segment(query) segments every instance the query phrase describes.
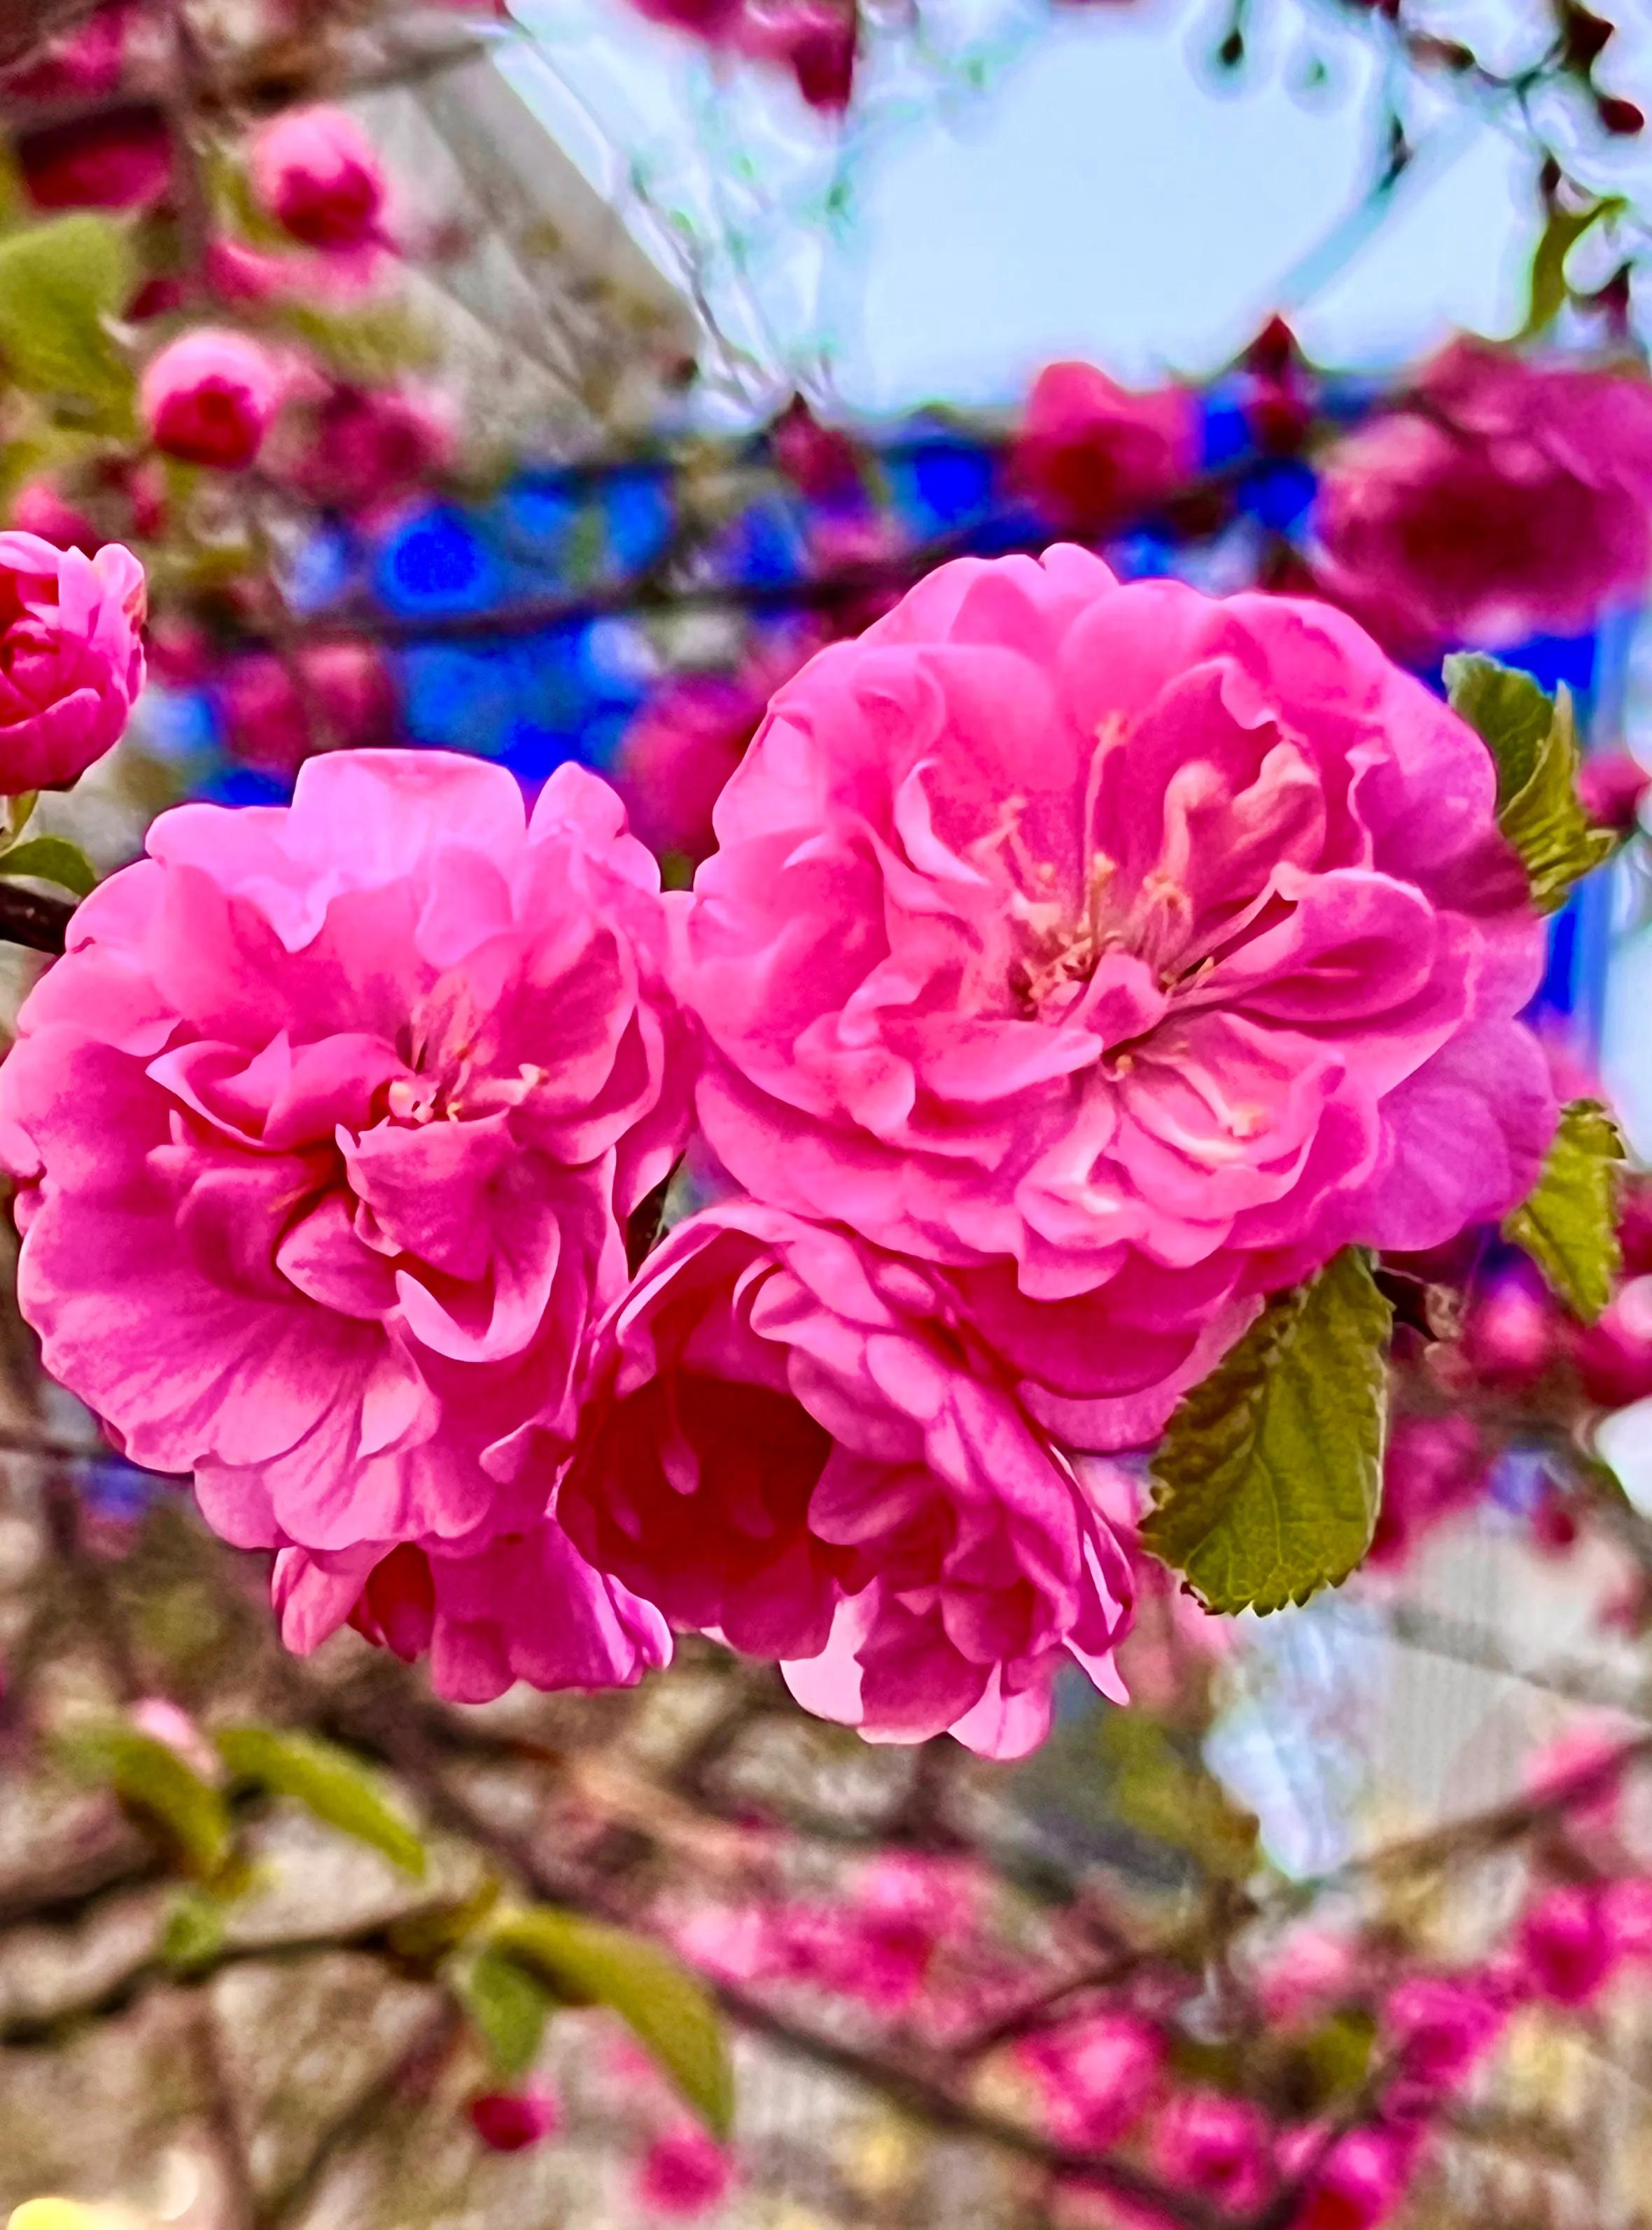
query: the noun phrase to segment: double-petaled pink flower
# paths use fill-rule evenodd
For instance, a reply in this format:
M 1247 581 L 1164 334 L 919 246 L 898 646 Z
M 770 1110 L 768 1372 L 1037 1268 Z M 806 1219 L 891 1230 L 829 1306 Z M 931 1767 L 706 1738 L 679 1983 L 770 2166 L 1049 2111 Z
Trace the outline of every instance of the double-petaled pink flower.
M 138 560 L 119 545 L 106 545 L 91 557 L 23 532 L 0 532 L 0 792 L 10 796 L 39 789 L 68 787 L 119 739 L 145 678 L 140 630 L 145 609 L 145 576 Z
M 711 1145 L 752 1194 L 930 1263 L 989 1271 L 1020 1298 L 1089 1305 L 1068 1319 L 1091 1358 L 1145 1331 L 1166 1343 L 1164 1380 L 1114 1412 L 1068 1412 L 1058 1430 L 1091 1448 L 1152 1439 L 1184 1383 L 1191 1337 L 1229 1340 L 1265 1293 L 1300 1280 L 1345 1244 L 1423 1249 L 1510 1208 L 1533 1182 L 1556 1116 L 1543 1054 L 1515 1015 L 1537 984 L 1544 946 L 1519 862 L 1495 828 L 1493 764 L 1480 738 L 1340 615 L 1313 603 L 1249 595 L 1216 602 L 1173 581 L 1120 585 L 1097 558 L 1060 546 L 1040 560 L 960 561 L 932 575 L 860 640 L 826 649 L 783 689 L 716 811 L 720 850 L 698 872 L 681 983 L 708 1037 L 698 1106 Z M 1031 1328 L 1023 1376 L 1037 1380 L 1044 1330 Z
M 948 1282 L 832 1228 L 753 1202 L 729 1202 L 681 1223 L 648 1263 L 598 1337 L 577 1454 L 559 1491 L 556 1514 L 591 1562 L 660 1607 L 675 1626 L 713 1631 L 739 1650 L 778 1660 L 804 1706 L 883 1740 L 917 1740 L 946 1730 L 987 1756 L 1020 1756 L 1047 1731 L 1054 1675 L 1071 1660 L 1107 1692 L 1120 1693 L 1110 1653 L 1129 1616 L 1129 1569 L 1116 1538 L 1062 1455 L 1017 1397 L 1014 1370 L 994 1357 Z
M 360 752 L 303 767 L 291 809 L 178 808 L 152 825 L 146 860 L 106 881 L 75 915 L 68 952 L 29 997 L 0 1080 L 0 1151 L 20 1181 L 20 1299 L 53 1373 L 93 1407 L 138 1463 L 193 1474 L 208 1522 L 237 1544 L 308 1550 L 326 1574 L 371 1569 L 400 1542 L 456 1560 L 509 1533 L 533 1536 L 575 1427 L 575 1376 L 590 1321 L 624 1285 L 623 1218 L 670 1166 L 685 1124 L 682 1030 L 663 982 L 665 920 L 656 868 L 604 783 L 575 767 L 558 772 L 529 819 L 507 772 L 444 753 Z M 431 1633 L 478 1622 L 464 1572 L 442 1567 Z M 538 1544 L 547 1589 L 560 1550 Z

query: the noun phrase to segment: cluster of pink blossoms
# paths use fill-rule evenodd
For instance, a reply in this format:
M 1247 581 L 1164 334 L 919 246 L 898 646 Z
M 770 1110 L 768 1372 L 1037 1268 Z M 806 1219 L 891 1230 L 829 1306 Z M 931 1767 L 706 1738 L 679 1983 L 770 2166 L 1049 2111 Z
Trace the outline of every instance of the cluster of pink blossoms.
M 687 894 L 668 893 L 604 783 L 565 768 L 527 818 L 504 771 L 436 753 L 359 752 L 307 765 L 290 809 L 179 808 L 75 918 L 68 953 L 30 996 L 0 1081 L 4 1158 L 20 1179 L 21 1299 L 54 1373 L 90 1404 L 138 1462 L 192 1474 L 208 1520 L 234 1541 L 273 1550 L 286 1634 L 306 1647 L 346 1618 L 407 1656 L 428 1648 L 445 1692 L 623 1679 L 666 1655 L 668 1622 L 778 1661 L 807 1707 L 894 1741 L 950 1731 L 986 1755 L 1018 1756 L 1042 1739 L 1062 1665 L 1117 1693 L 1113 1653 L 1132 1613 L 1131 1566 L 1082 1457 L 1146 1443 L 1264 1303 L 1349 1243 L 1420 1250 L 1509 1208 L 1533 1184 L 1556 1113 L 1544 1057 L 1514 1016 L 1536 984 L 1542 944 L 1519 864 L 1495 829 L 1492 764 L 1479 739 L 1341 616 L 1311 604 L 1117 581 L 1097 558 L 1060 546 L 1042 558 L 954 564 L 784 685 L 714 815 L 720 848 Z M 702 1207 L 627 1277 L 626 1222 L 685 1147 L 694 1102 Z

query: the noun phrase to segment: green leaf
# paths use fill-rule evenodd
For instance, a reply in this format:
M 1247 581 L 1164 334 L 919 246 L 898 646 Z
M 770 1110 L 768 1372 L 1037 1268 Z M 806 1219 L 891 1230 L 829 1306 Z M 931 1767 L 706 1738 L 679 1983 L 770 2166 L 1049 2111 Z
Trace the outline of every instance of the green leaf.
M 1552 1289 L 1583 1322 L 1592 1323 L 1605 1307 L 1623 1265 L 1617 1226 L 1618 1180 L 1626 1155 L 1623 1139 L 1611 1117 L 1598 1102 L 1580 1099 L 1565 1105 L 1533 1192 L 1504 1221 L 1503 1234 L 1536 1262 Z
M 1097 1725 L 1097 1744 L 1107 1771 L 1107 1793 L 1112 1811 L 1128 1828 L 1194 1856 L 1212 1873 L 1225 1879 L 1242 1880 L 1254 1868 L 1258 1826 L 1255 1815 L 1237 1807 L 1196 1752 L 1148 1712 L 1133 1709 L 1103 1713 Z
M 1533 255 L 1531 274 L 1528 313 L 1519 338 L 1530 339 L 1546 330 L 1567 300 L 1570 292 L 1565 267 L 1572 248 L 1597 222 L 1621 214 L 1628 205 L 1622 197 L 1610 195 L 1576 209 L 1553 205 Z
M 671 1956 L 642 1937 L 558 1909 L 541 1906 L 513 1914 L 498 1923 L 489 1933 L 494 1949 L 526 1969 L 558 1996 L 604 2004 L 622 2017 L 720 2140 L 729 2135 L 733 2109 L 732 2071 L 716 2007 L 700 1983 Z
M 1392 1315 L 1363 1250 L 1345 1248 L 1308 1283 L 1274 1299 L 1213 1373 L 1185 1396 L 1170 1421 L 1152 1465 L 1154 1506 L 1140 1530 L 1146 1546 L 1186 1578 L 1209 1609 L 1274 1611 L 1343 1580 L 1368 1550 L 1379 1507 L 1386 1413 L 1385 1353 Z
M 113 340 L 106 322 L 119 313 L 132 291 L 134 266 L 126 229 L 106 216 L 81 210 L 0 238 L 0 353 L 17 385 L 46 396 L 79 400 L 112 427 L 129 424 L 134 382 L 131 366 Z
M 85 898 L 96 885 L 97 873 L 82 850 L 68 839 L 55 835 L 43 835 L 22 842 L 0 854 L 0 877 L 26 876 L 49 881 Z
M 417 1878 L 425 1872 L 426 1854 L 422 1840 L 409 1822 L 386 1802 L 369 1772 L 350 1752 L 308 1734 L 252 1726 L 223 1730 L 214 1739 L 233 1776 L 296 1800 L 321 1821 L 379 1850 L 402 1870 Z
M 1530 678 L 1479 655 L 1461 654 L 1445 661 L 1445 676 L 1452 706 L 1478 731 L 1494 757 L 1498 777 L 1498 822 L 1526 869 L 1534 906 L 1544 913 L 1562 905 L 1575 883 L 1615 853 L 1619 840 L 1614 832 L 1592 826 L 1576 792 L 1579 758 L 1571 697 L 1564 687 L 1552 702 Z
M 171 1970 L 185 1975 L 198 1972 L 216 1958 L 223 1947 L 225 1933 L 224 1907 L 219 1898 L 192 1891 L 177 1900 L 167 1911 L 157 1943 L 157 1956 Z
M 223 1797 L 167 1744 L 132 1727 L 111 1725 L 76 1729 L 61 1736 L 59 1746 L 68 1765 L 83 1778 L 110 1788 L 124 1802 L 154 1822 L 174 1845 L 190 1870 L 206 1879 L 219 1874 L 231 1853 L 231 1825 Z
M 469 2017 L 485 2041 L 500 2077 L 507 2082 L 517 2080 L 531 2068 L 538 2056 L 551 2002 L 540 1977 L 517 1961 L 492 1947 L 484 1949 L 459 1976 L 458 1991 Z

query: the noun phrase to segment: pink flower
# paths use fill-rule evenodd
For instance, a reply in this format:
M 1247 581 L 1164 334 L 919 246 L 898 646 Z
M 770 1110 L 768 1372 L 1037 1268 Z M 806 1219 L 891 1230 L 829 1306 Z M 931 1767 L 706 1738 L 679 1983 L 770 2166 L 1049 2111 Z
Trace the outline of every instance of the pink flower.
M 141 410 L 158 448 L 184 461 L 226 470 L 242 470 L 255 461 L 281 399 L 286 377 L 278 362 L 259 342 L 233 330 L 203 327 L 186 333 L 164 346 L 145 367 L 139 390 Z
M 1016 2048 L 1016 2059 L 1039 2086 L 1050 2132 L 1059 2142 L 1100 2150 L 1111 2146 L 1141 2118 L 1158 2096 L 1165 2062 L 1165 2046 L 1160 2032 L 1144 2018 L 1132 2012 L 1103 2010 L 1024 2040 Z
M 1300 2175 L 1312 2163 L 1311 2175 L 1300 2204 L 1291 2218 L 1288 2230 L 1373 2230 L 1397 2209 L 1409 2183 L 1416 2156 L 1416 2135 L 1380 2126 L 1351 2130 L 1322 2151 L 1324 2138 L 1317 2129 L 1302 2130 L 1281 2147 L 1281 2162 L 1287 2177 Z
M 1636 758 L 1626 751 L 1597 752 L 1584 760 L 1578 779 L 1578 796 L 1588 815 L 1597 824 L 1628 835 L 1638 828 L 1641 805 L 1652 779 Z
M 1489 1485 L 1492 1454 L 1476 1420 L 1465 1413 L 1455 1411 L 1436 1415 L 1401 1415 L 1392 1421 L 1384 1460 L 1383 1499 L 1368 1563 L 1373 1566 L 1397 1566 L 1404 1562 L 1418 1541 L 1449 1515 L 1480 1500 Z
M 733 43 L 752 58 L 778 63 L 789 69 L 800 94 L 807 106 L 826 113 L 842 113 L 852 100 L 858 33 L 858 11 L 855 0 L 745 0 L 733 29 Z
M 91 558 L 105 541 L 87 515 L 68 502 L 48 479 L 30 480 L 17 489 L 9 506 L 10 528 L 41 538 L 61 549 L 74 548 Z
M 560 2102 L 553 2092 L 541 2085 L 524 2091 L 485 2093 L 470 2101 L 466 2112 L 477 2135 L 489 2149 L 513 2153 L 535 2145 L 559 2131 L 563 2119 Z
M 450 460 L 455 431 L 439 396 L 423 397 L 408 392 L 335 386 L 315 410 L 304 450 L 285 477 L 311 500 L 353 513 L 390 501 L 422 487 Z
M 1287 2027 L 1316 2018 L 1352 1993 L 1358 1983 L 1358 1965 L 1355 1947 L 1345 1935 L 1306 1922 L 1292 1928 L 1265 1950 L 1256 1987 L 1260 2001 L 1270 2021 Z
M 531 818 L 507 771 L 448 753 L 341 753 L 304 767 L 290 808 L 180 807 L 153 822 L 145 860 L 110 878 L 75 914 L 68 952 L 30 993 L 0 1078 L 0 1153 L 19 1177 L 20 1299 L 53 1374 L 98 1412 L 136 1463 L 194 1475 L 207 1521 L 236 1544 L 336 1553 L 408 1540 L 452 1556 L 540 1521 L 550 1473 L 572 1432 L 575 1363 L 590 1318 L 623 1285 L 621 1220 L 669 1167 L 684 1126 L 683 1038 L 662 984 L 663 916 L 655 867 L 603 783 L 571 765 L 552 777 Z
M 1521 1981 L 1531 1995 L 1560 2005 L 1578 2007 L 1591 2000 L 1609 1980 L 1621 1953 L 1599 1885 L 1562 1884 L 1547 1891 L 1523 1916 L 1518 1935 L 1518 1957 Z
M 1328 458 L 1316 516 L 1321 583 L 1387 643 L 1421 656 L 1453 640 L 1505 645 L 1538 631 L 1575 632 L 1591 626 L 1604 604 L 1640 595 L 1652 570 L 1652 384 L 1642 375 L 1533 364 L 1476 339 L 1458 339 L 1420 373 L 1416 403 L 1384 413 L 1345 439 Z
M 1558 1350 L 1561 1331 L 1557 1311 L 1535 1279 L 1520 1269 L 1499 1277 L 1472 1300 L 1463 1327 L 1463 1350 L 1475 1371 L 1494 1384 L 1516 1388 L 1533 1382 L 1550 1367 Z
M 674 852 L 697 862 L 713 848 L 712 811 L 763 716 L 765 699 L 741 676 L 687 674 L 669 677 L 646 701 L 624 732 L 614 775 L 637 835 L 658 852 Z
M 384 176 L 371 142 L 352 116 L 336 107 L 319 106 L 287 110 L 261 128 L 250 145 L 249 168 L 254 188 L 263 205 L 284 229 L 307 246 L 323 251 L 352 251 L 378 239 L 386 192 Z
M 732 2181 L 732 2164 L 726 2152 L 705 2133 L 689 2126 L 657 2136 L 649 2146 L 636 2174 L 636 2195 L 641 2204 L 657 2214 L 684 2220 L 705 2214 L 725 2196 Z
M 1420 1250 L 1513 1206 L 1533 1184 L 1556 1116 L 1543 1054 L 1513 1016 L 1537 984 L 1544 944 L 1518 863 L 1494 825 L 1494 770 L 1480 738 L 1338 613 L 1281 597 L 1207 598 L 1174 581 L 1120 585 L 1099 559 L 1062 545 L 1041 559 L 962 560 L 934 573 L 861 639 L 827 648 L 783 689 L 713 816 L 721 849 L 698 871 L 681 979 L 710 1040 L 699 1106 L 709 1143 L 738 1182 L 762 1198 L 846 1223 L 879 1244 L 943 1264 L 997 1264 L 1008 1288 L 1050 1301 L 1089 1294 L 1162 1347 L 1158 1390 L 1116 1412 L 1049 1421 L 1073 1444 L 1099 1448 L 1151 1439 L 1170 1409 L 1196 1333 L 1217 1354 L 1266 1293 L 1302 1278 L 1346 1243 Z M 1065 1368 L 1077 1378 L 1098 1364 L 1094 1309 L 1076 1313 Z M 1025 1325 L 1029 1349 L 1057 1334 Z
M 1174 387 L 1142 394 L 1120 387 L 1098 369 L 1082 362 L 1060 362 L 1045 367 L 1031 389 L 1010 458 L 1012 475 L 1054 528 L 1091 537 L 1118 529 L 1178 492 L 1194 471 L 1197 450 L 1197 407 L 1189 392 Z
M 167 1698 L 146 1695 L 131 1706 L 127 1716 L 135 1730 L 167 1747 L 203 1779 L 215 1782 L 223 1777 L 223 1764 L 218 1755 L 191 1717 Z
M 247 652 L 224 663 L 214 678 L 211 693 L 229 752 L 242 764 L 289 778 L 303 761 L 319 750 L 379 746 L 395 741 L 400 727 L 400 710 L 394 678 L 382 653 L 368 641 L 345 641 L 302 645 L 288 661 L 270 652 Z
M 739 1650 L 778 1660 L 804 1708 L 859 1726 L 871 1740 L 917 1741 L 945 1730 L 986 1756 L 1022 1756 L 1048 1731 L 1052 1678 L 1070 1657 L 1107 1692 L 1120 1693 L 1110 1654 L 1128 1619 L 1131 1582 L 1123 1551 L 1061 1454 L 1030 1421 L 982 1330 L 1003 1297 L 964 1304 L 943 1280 L 832 1230 L 755 1202 L 733 1201 L 678 1225 L 597 1336 L 577 1459 L 561 1488 L 557 1513 L 590 1560 L 658 1605 L 675 1626 L 714 1631 Z
M 1632 1278 L 1620 1288 L 1594 1324 L 1569 1326 L 1569 1351 L 1586 1400 L 1604 1408 L 1623 1408 L 1652 1394 L 1652 1279 L 1643 1274 Z
M 346 1622 L 408 1663 L 428 1654 L 432 1686 L 449 1701 L 490 1702 L 519 1679 L 544 1690 L 596 1689 L 629 1684 L 671 1658 L 670 1632 L 657 1612 L 586 1563 L 558 1526 L 546 1518 L 525 1533 L 504 1534 L 468 1552 L 448 1554 L 405 1543 L 379 1542 L 329 1554 L 287 1548 L 277 1556 L 272 1593 L 287 1647 L 306 1654 Z
M 1242 2214 L 1260 2206 L 1269 2188 L 1271 2161 L 1268 2123 L 1259 2109 L 1248 2101 L 1207 2091 L 1188 2091 L 1175 2095 L 1154 2131 L 1156 2156 L 1164 2173 L 1171 2182 L 1217 2201 L 1225 2210 Z
M 145 208 L 160 199 L 171 187 L 173 156 L 171 133 L 165 113 L 152 103 L 140 102 L 19 132 L 15 144 L 18 164 L 31 201 L 42 210 L 81 208 L 122 209 Z
M 1451 2090 L 1469 2074 L 1497 2039 L 1509 2012 L 1506 1996 L 1485 1978 L 1447 1977 L 1416 1973 L 1403 1979 L 1390 1994 L 1383 2008 L 1383 2028 L 1399 2073 L 1426 2093 Z
M 145 575 L 136 558 L 119 545 L 106 545 L 90 558 L 76 549 L 61 550 L 30 532 L 0 532 L 0 794 L 68 786 L 119 739 L 145 677 L 140 632 L 145 606 Z

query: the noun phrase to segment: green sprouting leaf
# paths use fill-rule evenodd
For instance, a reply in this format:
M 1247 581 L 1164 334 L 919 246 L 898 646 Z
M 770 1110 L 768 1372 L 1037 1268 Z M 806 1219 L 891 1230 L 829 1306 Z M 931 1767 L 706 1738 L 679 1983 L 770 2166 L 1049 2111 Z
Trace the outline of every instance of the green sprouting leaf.
M 16 384 L 42 396 L 80 402 L 111 427 L 129 422 L 134 381 L 132 368 L 111 336 L 107 321 L 118 314 L 132 292 L 134 268 L 126 230 L 109 216 L 79 210 L 0 238 L 0 354 Z
M 1624 1144 L 1612 1118 L 1598 1102 L 1580 1099 L 1565 1105 L 1533 1192 L 1504 1221 L 1503 1234 L 1532 1257 L 1557 1295 L 1585 1323 L 1594 1321 L 1605 1307 L 1623 1263 L 1617 1228 L 1618 1182 L 1625 1156 Z
M 211 1963 L 223 1947 L 225 1935 L 224 1905 L 218 1898 L 192 1890 L 176 1900 L 167 1911 L 157 1942 L 157 1956 L 171 1970 L 185 1975 L 197 1972 Z
M 532 2066 L 538 2055 L 552 2000 L 538 1974 L 491 1946 L 483 1949 L 460 1975 L 457 1989 L 469 2017 L 486 2043 L 499 2075 L 507 2082 L 519 2079 Z
M 417 1878 L 425 1872 L 426 1854 L 422 1840 L 409 1822 L 387 1802 L 367 1769 L 350 1752 L 308 1734 L 255 1726 L 221 1730 L 214 1740 L 234 1778 L 287 1796 L 305 1806 L 315 1817 L 381 1852 L 402 1870 Z
M 1628 205 L 1622 197 L 1609 195 L 1578 209 L 1552 206 L 1533 255 L 1531 274 L 1528 313 L 1519 338 L 1529 339 L 1546 331 L 1565 305 L 1570 292 L 1565 274 L 1566 261 L 1573 247 L 1597 222 L 1620 214 Z
M 48 881 L 85 897 L 96 885 L 97 874 L 90 861 L 78 846 L 61 835 L 43 835 L 22 842 L 0 854 L 0 877 L 26 876 Z
M 68 1765 L 83 1778 L 109 1787 L 126 1804 L 153 1822 L 171 1840 L 190 1871 L 207 1880 L 219 1874 L 231 1854 L 231 1824 L 223 1797 L 166 1743 L 134 1728 L 109 1724 L 78 1728 L 61 1736 L 59 1746 Z
M 1559 907 L 1576 882 L 1612 854 L 1619 841 L 1614 832 L 1592 826 L 1577 793 L 1577 779 L 1580 761 L 1570 694 L 1563 687 L 1552 702 L 1528 677 L 1482 656 L 1464 654 L 1446 660 L 1445 675 L 1452 705 L 1481 733 L 1498 769 L 1498 824 L 1525 866 L 1534 906 L 1544 913 Z
M 541 1906 L 513 1914 L 493 1927 L 489 1940 L 498 1951 L 525 1967 L 558 1996 L 606 2005 L 623 2018 L 716 2137 L 727 2137 L 733 2111 L 732 2072 L 723 2028 L 714 2004 L 700 1983 L 668 1955 L 647 1939 L 559 1909 Z
M 1210 1609 L 1274 1611 L 1343 1580 L 1368 1550 L 1379 1506 L 1386 1417 L 1385 1356 L 1392 1315 L 1363 1250 L 1345 1247 L 1313 1279 L 1274 1299 L 1209 1378 L 1188 1393 L 1172 1416 L 1152 1465 L 1154 1506 L 1140 1530 L 1146 1546 L 1185 1578 Z

